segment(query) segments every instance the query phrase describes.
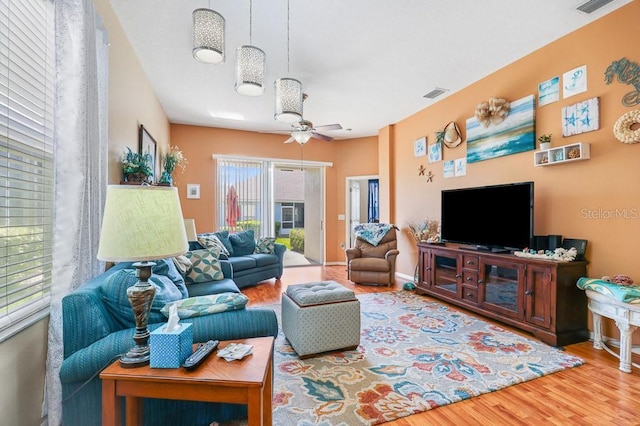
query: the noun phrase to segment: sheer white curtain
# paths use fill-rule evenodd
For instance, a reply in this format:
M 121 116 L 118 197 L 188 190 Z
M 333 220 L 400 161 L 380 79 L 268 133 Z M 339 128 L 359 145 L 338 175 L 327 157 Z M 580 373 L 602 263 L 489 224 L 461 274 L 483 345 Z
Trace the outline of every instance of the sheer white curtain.
M 59 379 L 59 372 L 63 357 L 61 299 L 68 293 L 90 278 L 96 276 L 103 270 L 103 266 L 96 258 L 104 202 L 107 184 L 108 144 L 107 132 L 108 94 L 108 36 L 102 25 L 101 19 L 97 16 L 91 0 L 55 0 L 56 28 L 56 96 L 54 145 L 55 159 L 55 206 L 52 297 L 49 330 L 45 405 L 43 409 L 50 425 L 62 425 L 61 385 Z

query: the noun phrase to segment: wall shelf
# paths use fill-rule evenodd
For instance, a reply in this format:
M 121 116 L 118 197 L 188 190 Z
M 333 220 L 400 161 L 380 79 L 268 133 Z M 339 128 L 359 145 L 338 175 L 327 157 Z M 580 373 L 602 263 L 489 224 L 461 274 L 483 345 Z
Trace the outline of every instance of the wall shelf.
M 534 153 L 534 166 L 546 166 L 563 163 L 585 160 L 590 159 L 590 147 L 589 143 L 580 142 L 559 147 L 552 148 L 545 150 L 541 150 Z

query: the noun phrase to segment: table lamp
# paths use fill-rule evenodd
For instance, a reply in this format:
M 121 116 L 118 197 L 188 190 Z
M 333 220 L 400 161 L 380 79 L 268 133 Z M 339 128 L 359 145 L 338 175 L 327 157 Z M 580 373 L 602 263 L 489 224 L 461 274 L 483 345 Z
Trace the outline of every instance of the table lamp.
M 113 262 L 135 262 L 137 283 L 127 289 L 127 296 L 134 312 L 136 328 L 133 338 L 136 345 L 120 358 L 120 366 L 127 368 L 132 368 L 149 364 L 150 359 L 148 318 L 155 292 L 155 286 L 148 281 L 155 263 L 150 261 L 182 255 L 187 251 L 188 245 L 177 187 L 151 186 L 108 185 L 97 259 Z
M 184 220 L 184 224 L 186 232 L 188 242 L 197 241 L 197 236 L 195 224 L 195 220 L 193 219 L 185 218 Z

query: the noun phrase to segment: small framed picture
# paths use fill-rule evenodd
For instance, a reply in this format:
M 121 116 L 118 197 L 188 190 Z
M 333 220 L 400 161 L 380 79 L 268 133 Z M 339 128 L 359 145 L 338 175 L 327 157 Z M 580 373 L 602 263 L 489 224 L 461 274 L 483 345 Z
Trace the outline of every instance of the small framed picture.
M 144 126 L 140 124 L 139 129 L 139 153 L 142 154 L 149 155 L 150 161 L 150 167 L 154 175 L 150 177 L 151 182 L 157 182 L 158 171 L 157 168 L 157 145 L 155 140 Z
M 426 155 L 426 146 L 427 142 L 426 137 L 421 137 L 423 138 L 416 139 L 414 142 L 414 156 L 417 158 L 421 157 Z
M 198 184 L 187 184 L 187 198 L 190 199 L 200 199 L 200 185 Z

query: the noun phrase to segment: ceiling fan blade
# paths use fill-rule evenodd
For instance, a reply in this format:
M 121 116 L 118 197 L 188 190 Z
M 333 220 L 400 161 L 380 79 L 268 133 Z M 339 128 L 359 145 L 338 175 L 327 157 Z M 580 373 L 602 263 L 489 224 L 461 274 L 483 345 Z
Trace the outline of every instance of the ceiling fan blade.
M 294 142 L 296 140 L 292 137 L 288 138 L 284 143 L 286 144 Z
M 315 127 L 316 130 L 327 131 L 334 130 L 338 130 L 342 129 L 342 126 L 341 125 L 336 123 L 336 124 L 323 125 Z
M 319 133 L 313 132 L 311 137 L 325 141 L 332 141 L 333 139 L 333 138 Z

